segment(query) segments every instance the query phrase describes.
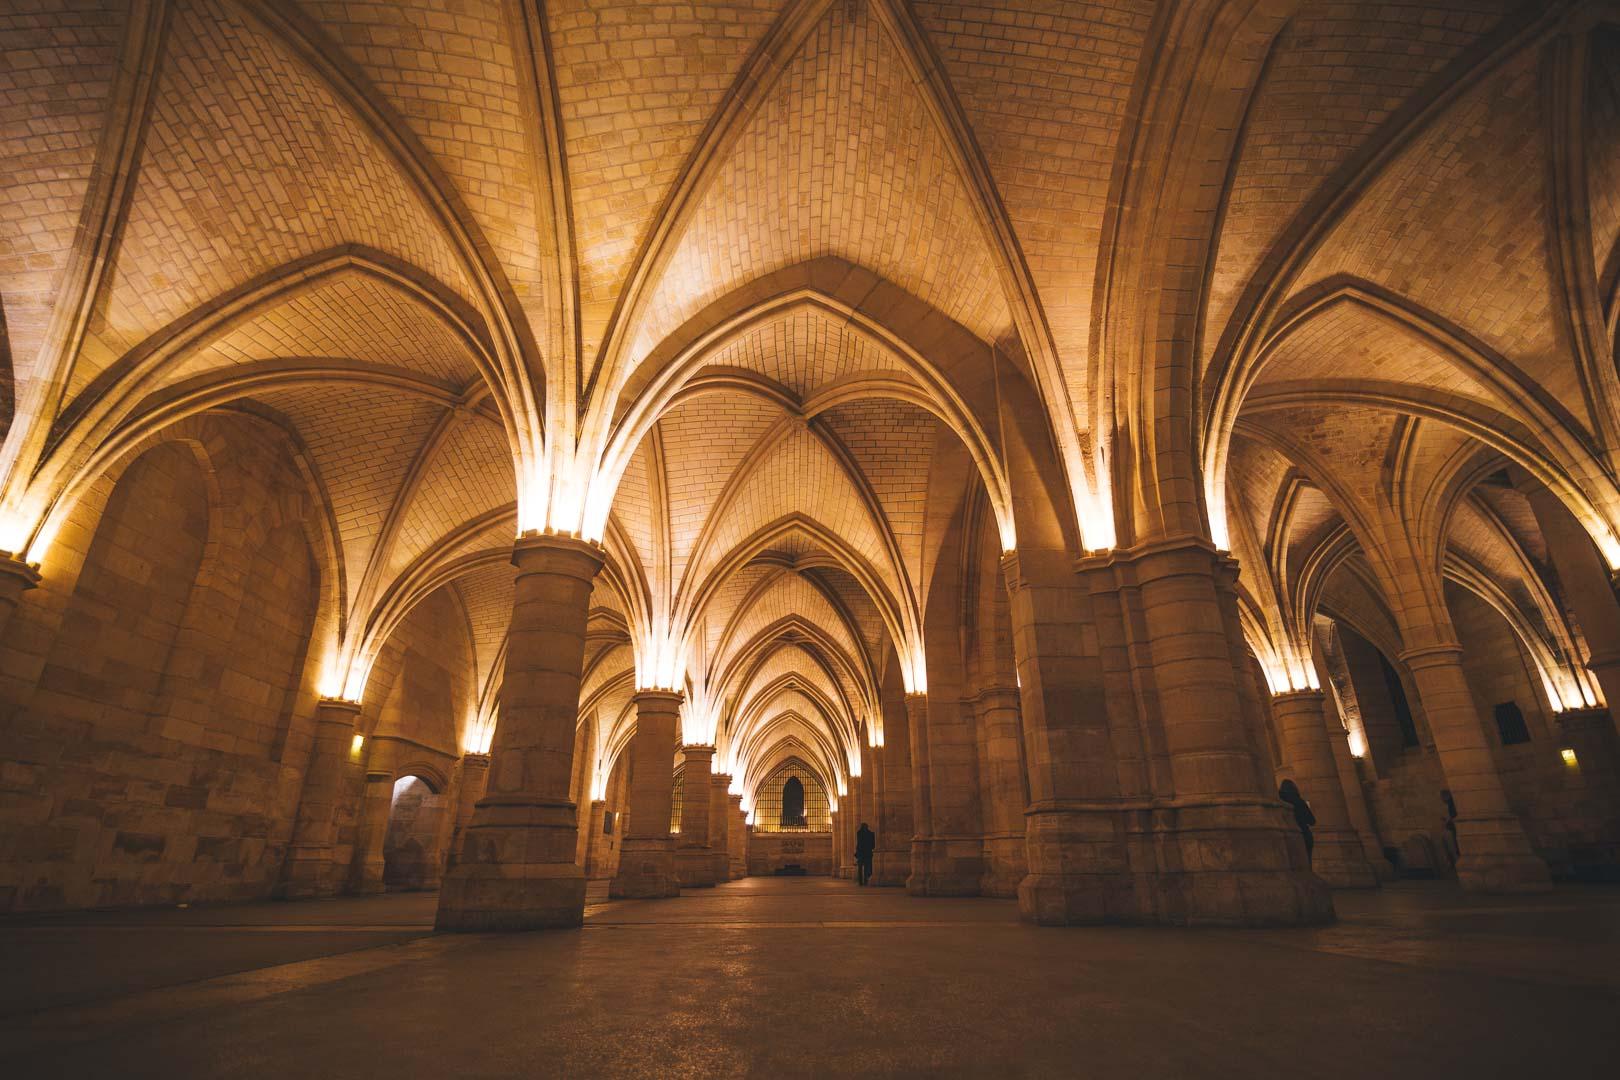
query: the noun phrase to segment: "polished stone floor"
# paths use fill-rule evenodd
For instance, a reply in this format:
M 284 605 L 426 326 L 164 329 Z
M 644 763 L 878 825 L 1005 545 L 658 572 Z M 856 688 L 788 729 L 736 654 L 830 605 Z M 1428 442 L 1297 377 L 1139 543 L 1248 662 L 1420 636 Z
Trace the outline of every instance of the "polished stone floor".
M 0 922 L 0 1077 L 438 1077 L 979 1075 L 1109 1077 L 1559 1077 L 1620 1075 L 1620 890 L 1588 887 L 1523 898 L 1476 898 L 1439 883 L 1401 885 L 1370 894 L 1338 894 L 1339 924 L 1310 931 L 1255 931 L 1116 928 L 1037 929 L 1019 924 L 1008 901 L 919 899 L 824 879 L 750 879 L 664 901 L 592 902 L 584 930 L 507 936 L 433 936 L 431 894 L 32 918 Z

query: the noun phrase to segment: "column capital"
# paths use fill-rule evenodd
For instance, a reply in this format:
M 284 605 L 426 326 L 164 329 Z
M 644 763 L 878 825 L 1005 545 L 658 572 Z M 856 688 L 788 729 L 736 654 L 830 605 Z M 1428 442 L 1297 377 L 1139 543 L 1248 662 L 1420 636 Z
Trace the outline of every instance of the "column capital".
M 574 577 L 587 582 L 593 580 L 606 560 L 606 551 L 601 545 L 568 535 L 542 533 L 523 536 L 514 541 L 512 563 L 523 573 L 556 573 Z
M 1010 698 L 1015 703 L 1020 702 L 1021 690 L 1015 685 L 994 685 L 982 688 L 975 694 L 966 696 L 962 699 L 963 703 L 984 703 L 1000 699 Z
M 41 574 L 38 568 L 9 553 L 0 552 L 0 591 L 10 590 L 19 594 L 37 586 L 41 579 Z
M 728 788 L 733 779 L 733 775 L 729 773 L 722 772 L 718 773 L 711 773 L 711 779 L 714 784 Z
M 351 722 L 358 717 L 363 705 L 359 702 L 341 698 L 323 697 L 317 700 L 317 708 L 320 712 L 345 716 Z
M 464 768 L 475 768 L 488 769 L 491 760 L 489 754 L 468 752 L 462 756 L 461 761 Z
M 1453 642 L 1445 642 L 1433 645 L 1404 650 L 1398 654 L 1398 659 L 1414 670 L 1423 669 L 1459 663 L 1462 651 L 1461 644 Z
M 631 699 L 639 711 L 678 711 L 684 700 L 684 692 L 677 690 L 653 689 L 643 689 L 636 692 Z
M 1293 700 L 1303 701 L 1308 700 L 1314 703 L 1319 704 L 1325 701 L 1325 691 L 1319 688 L 1305 688 L 1301 689 L 1293 689 L 1276 693 L 1271 695 L 1273 702 L 1278 703 Z

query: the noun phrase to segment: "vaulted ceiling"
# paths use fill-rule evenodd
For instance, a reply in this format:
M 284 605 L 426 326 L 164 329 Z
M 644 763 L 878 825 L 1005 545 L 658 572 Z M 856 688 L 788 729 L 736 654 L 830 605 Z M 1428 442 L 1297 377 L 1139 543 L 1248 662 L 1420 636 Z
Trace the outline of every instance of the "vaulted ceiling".
M 950 394 L 928 349 L 952 334 L 989 370 L 1035 383 L 1066 467 L 1103 469 L 1113 413 L 1097 328 L 1129 170 L 1145 145 L 1177 12 L 1149 0 L 945 2 L 886 0 L 328 2 L 324 0 L 51 0 L 0 15 L 0 400 L 10 551 L 112 453 L 201 408 L 249 409 L 284 425 L 329 503 L 343 576 L 340 656 L 356 669 L 417 602 L 443 588 L 467 611 L 483 722 L 495 700 L 512 578 L 505 558 L 530 501 L 599 525 L 611 562 L 595 593 L 585 700 L 608 765 L 635 685 L 674 680 L 687 689 L 687 741 L 720 741 L 726 767 L 757 773 L 790 748 L 836 782 L 881 719 L 877 692 L 893 663 L 912 669 L 944 547 L 973 489 L 1004 516 L 1007 478 L 993 423 Z M 1620 36 L 1591 4 L 1392 2 L 1281 4 L 1221 173 L 1192 350 L 1211 526 L 1242 560 L 1253 644 L 1283 665 L 1305 645 L 1322 592 L 1353 570 L 1388 594 L 1401 543 L 1493 595 L 1554 660 L 1575 647 L 1520 495 L 1485 479 L 1511 459 L 1544 483 L 1610 469 L 1620 222 Z M 1452 493 L 1457 512 L 1423 523 L 1395 476 Z M 900 311 L 884 288 L 921 312 L 908 339 L 873 310 Z M 1586 489 L 1583 523 L 1613 517 L 1601 494 Z

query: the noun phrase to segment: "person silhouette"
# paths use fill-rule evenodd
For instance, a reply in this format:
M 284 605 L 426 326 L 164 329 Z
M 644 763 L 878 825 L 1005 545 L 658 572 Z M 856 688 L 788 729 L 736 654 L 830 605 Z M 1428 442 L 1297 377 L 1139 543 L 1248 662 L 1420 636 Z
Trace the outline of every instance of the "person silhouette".
M 1440 793 L 1441 798 L 1447 809 L 1447 816 L 1444 826 L 1450 849 L 1448 853 L 1454 864 L 1460 856 L 1460 846 L 1456 829 L 1457 808 L 1452 792 L 1448 789 L 1442 789 Z
M 1284 779 L 1281 783 L 1278 794 L 1280 799 L 1292 808 L 1295 821 L 1301 833 L 1307 852 L 1307 859 L 1309 864 L 1314 844 L 1312 828 L 1316 823 L 1316 819 L 1307 802 L 1292 779 Z
M 864 886 L 871 880 L 875 845 L 875 834 L 866 823 L 862 821 L 856 835 L 855 858 L 857 869 L 857 884 Z

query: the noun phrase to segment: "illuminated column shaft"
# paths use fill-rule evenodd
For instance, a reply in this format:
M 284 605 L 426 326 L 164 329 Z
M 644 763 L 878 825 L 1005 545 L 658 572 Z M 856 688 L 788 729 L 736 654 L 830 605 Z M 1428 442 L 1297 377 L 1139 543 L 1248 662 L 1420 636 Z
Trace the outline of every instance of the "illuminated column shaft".
M 1551 887 L 1547 865 L 1534 851 L 1518 817 L 1507 800 L 1476 703 L 1461 664 L 1461 647 L 1453 643 L 1405 651 L 1400 657 L 1412 673 L 1449 789 L 1457 806 L 1458 880 L 1466 890 L 1486 892 L 1543 892 Z
M 681 693 L 665 691 L 642 691 L 633 698 L 637 711 L 636 729 L 629 748 L 632 774 L 629 799 L 629 824 L 621 847 L 619 868 L 609 891 L 612 897 L 637 898 L 664 898 L 678 896 L 680 889 L 675 867 L 675 847 L 669 828 L 672 815 L 673 762 L 677 741 Z
M 841 808 L 840 810 L 829 810 L 830 831 L 829 840 L 830 874 L 836 878 L 842 857 L 842 832 L 847 811 Z
M 682 793 L 682 811 L 681 830 L 676 847 L 676 868 L 681 887 L 714 887 L 715 871 L 710 841 L 711 825 L 709 817 L 712 769 L 715 747 L 708 745 L 687 745 L 683 750 L 685 765 Z
M 467 828 L 471 823 L 477 803 L 486 791 L 490 760 L 488 755 L 470 753 L 463 756 L 461 777 L 455 811 L 455 822 L 448 865 L 453 866 L 460 861 Z
M 727 794 L 732 778 L 728 773 L 711 774 L 709 788 L 709 807 L 710 847 L 714 878 L 717 883 L 731 880 L 730 839 L 733 823 L 727 812 Z
M 984 836 L 983 843 L 985 870 L 979 886 L 983 896 L 1014 897 L 1026 872 L 1024 814 L 1028 801 L 1022 747 L 1019 701 L 1017 687 L 990 687 L 982 690 L 973 703 L 979 737 L 980 776 Z
M 500 705 L 486 790 L 466 831 L 461 863 L 447 876 L 441 889 L 437 926 L 443 930 L 511 930 L 580 925 L 583 916 L 585 880 L 576 859 L 577 809 L 569 797 L 589 597 L 604 556 L 598 547 L 570 538 L 544 536 L 518 540 L 512 562 L 518 567 Z
M 730 867 L 730 875 L 733 881 L 748 877 L 747 858 L 748 831 L 746 821 L 746 814 L 741 807 L 742 795 L 727 793 L 727 814 L 730 827 L 728 838 L 728 856 Z
M 336 809 L 342 794 L 343 775 L 351 754 L 360 708 L 358 703 L 323 698 L 316 707 L 313 744 L 306 769 L 291 842 L 276 895 L 281 898 L 296 899 L 338 895 L 345 885 L 344 868 L 337 865 L 336 838 Z
M 384 873 L 385 865 L 384 846 L 392 803 L 393 777 L 389 772 L 367 771 L 359 825 L 351 869 L 351 891 L 361 894 L 381 893 L 385 890 Z
M 1366 857 L 1350 818 L 1350 812 L 1332 745 L 1323 691 L 1305 690 L 1274 696 L 1271 709 L 1276 723 L 1284 773 L 1294 780 L 1317 819 L 1310 869 L 1336 889 L 1377 887 L 1377 877 Z

